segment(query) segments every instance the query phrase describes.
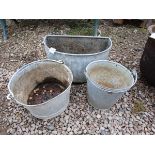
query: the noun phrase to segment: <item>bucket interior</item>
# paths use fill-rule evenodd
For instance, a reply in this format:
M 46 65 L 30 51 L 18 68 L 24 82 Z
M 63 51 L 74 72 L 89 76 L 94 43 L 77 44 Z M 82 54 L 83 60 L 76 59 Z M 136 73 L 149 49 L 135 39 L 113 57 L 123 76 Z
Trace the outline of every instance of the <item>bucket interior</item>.
M 130 87 L 133 85 L 133 80 L 134 80 L 132 75 L 130 71 L 121 65 L 117 63 L 106 61 L 105 62 L 101 61 L 100 62 L 92 63 L 87 66 L 87 74 L 90 79 L 103 88 L 108 89 L 114 90 L 123 89 Z
M 47 78 L 51 78 L 49 77 L 55 78 L 65 84 L 67 90 L 68 86 L 72 83 L 72 77 L 71 73 L 64 65 L 54 62 L 34 62 L 29 64 L 24 68 L 22 68 L 14 74 L 9 84 L 10 91 L 12 92 L 15 99 L 19 102 L 23 104 L 27 104 L 27 101 L 30 93 L 36 86 Z
M 83 37 L 69 37 L 51 36 L 47 36 L 45 41 L 46 45 L 50 48 L 52 47 L 56 49 L 56 51 L 63 52 L 63 53 L 80 54 L 86 54 L 97 53 L 103 51 L 107 49 L 111 46 L 111 43 L 109 38 L 97 38 L 89 37 L 91 38 Z

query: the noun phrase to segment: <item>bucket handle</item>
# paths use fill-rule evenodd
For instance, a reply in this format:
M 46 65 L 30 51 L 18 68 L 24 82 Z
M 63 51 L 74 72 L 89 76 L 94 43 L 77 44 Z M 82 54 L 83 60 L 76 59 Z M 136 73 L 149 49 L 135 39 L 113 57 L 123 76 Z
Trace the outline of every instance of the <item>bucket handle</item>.
M 14 100 L 13 94 L 9 93 L 7 96 L 7 100 L 12 100 L 10 99 Z
M 84 74 L 87 79 L 89 79 L 87 74 L 86 70 L 84 70 Z
M 64 64 L 64 61 L 62 60 L 55 60 L 49 59 L 46 59 L 42 60 L 38 60 L 35 62 L 39 61 L 37 62 L 42 61 L 43 61 L 46 60 L 44 61 L 56 62 L 60 64 Z M 17 69 L 17 71 L 25 68 L 30 65 L 28 64 L 30 63 L 26 64 L 25 64 L 21 67 Z M 32 61 L 31 63 L 33 63 Z
M 64 61 L 62 60 L 55 60 L 49 59 L 45 59 L 46 61 L 55 62 L 60 64 L 64 64 Z
M 134 80 L 134 82 L 132 86 L 134 86 L 137 81 L 137 73 L 135 69 L 134 68 L 131 72 L 133 76 Z

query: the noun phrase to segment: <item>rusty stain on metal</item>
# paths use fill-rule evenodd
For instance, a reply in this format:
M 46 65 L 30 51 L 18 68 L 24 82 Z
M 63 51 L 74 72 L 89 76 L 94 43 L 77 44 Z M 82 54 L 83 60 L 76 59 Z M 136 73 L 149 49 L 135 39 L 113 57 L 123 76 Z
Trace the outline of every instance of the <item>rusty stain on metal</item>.
M 129 86 L 131 84 L 128 81 L 128 80 L 121 71 L 113 69 L 113 68 L 105 66 L 97 66 L 93 68 L 89 74 L 90 76 L 95 82 L 103 87 L 116 89 L 120 88 L 124 88 Z

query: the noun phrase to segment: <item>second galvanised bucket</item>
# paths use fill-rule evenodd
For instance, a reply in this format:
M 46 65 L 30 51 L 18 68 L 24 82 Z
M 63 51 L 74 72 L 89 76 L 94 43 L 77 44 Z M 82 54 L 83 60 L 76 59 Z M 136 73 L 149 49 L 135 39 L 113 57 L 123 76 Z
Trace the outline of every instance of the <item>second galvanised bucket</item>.
M 49 119 L 58 115 L 62 113 L 67 107 L 69 103 L 70 95 L 70 90 L 73 79 L 73 76 L 71 71 L 62 61 L 58 61 L 45 59 L 46 60 L 41 60 L 35 61 L 24 66 L 17 70 L 11 78 L 8 85 L 9 93 L 8 98 L 15 100 L 19 105 L 23 105 L 25 108 L 29 110 L 32 115 L 38 118 L 43 119 Z M 57 79 L 66 84 L 66 89 L 61 93 L 53 98 L 46 101 L 40 104 L 32 105 L 28 105 L 27 103 L 28 97 L 30 93 L 37 84 L 41 82 L 45 79 L 51 77 L 52 77 Z
M 73 74 L 73 82 L 79 83 L 84 82 L 86 82 L 86 77 L 85 79 L 84 71 L 87 65 L 91 62 L 97 60 L 108 60 L 109 53 L 111 49 L 112 45 L 112 40 L 108 37 L 103 37 L 85 36 L 81 36 L 63 35 L 46 35 L 43 42 L 47 56 L 48 59 L 63 60 L 66 65 L 70 68 Z
M 135 70 L 132 72 L 131 72 L 125 67 L 118 63 L 106 60 L 99 60 L 98 61 L 94 61 L 88 64 L 85 74 L 87 79 L 87 94 L 88 102 L 93 106 L 98 109 L 107 109 L 113 106 L 119 98 L 135 84 L 137 80 L 137 74 Z

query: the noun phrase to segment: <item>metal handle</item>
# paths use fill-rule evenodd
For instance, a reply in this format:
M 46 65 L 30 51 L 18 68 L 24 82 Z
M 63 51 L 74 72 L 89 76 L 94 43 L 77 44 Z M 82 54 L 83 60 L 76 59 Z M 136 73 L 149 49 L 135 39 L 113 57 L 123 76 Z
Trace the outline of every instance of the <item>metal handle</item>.
M 101 34 L 101 30 L 98 29 L 98 34 L 99 32 L 98 37 L 101 37 L 102 33 Z
M 85 69 L 84 74 L 86 77 L 86 79 L 88 79 L 88 75 L 87 74 Z
M 45 45 L 45 42 L 46 36 L 41 38 L 43 38 L 42 44 Z
M 9 100 L 13 99 L 11 100 L 14 100 L 13 94 L 12 96 L 10 93 L 7 95 L 7 99 Z
M 42 60 L 38 60 L 30 63 L 39 62 L 45 61 L 56 62 L 62 64 L 64 64 L 64 61 L 62 60 L 55 60 L 49 59 L 46 59 Z M 16 70 L 19 71 L 17 70 L 22 70 L 31 64 L 29 63 L 27 64 L 25 64 L 21 67 Z
M 60 64 L 64 64 L 64 61 L 62 60 L 57 60 L 49 59 L 45 59 L 45 61 L 56 62 Z M 42 61 L 41 59 L 40 61 Z
M 64 62 L 65 61 L 61 60 L 56 61 L 61 64 L 64 64 Z
M 131 72 L 134 78 L 134 82 L 133 84 L 134 86 L 137 81 L 137 73 L 135 69 L 134 68 Z

